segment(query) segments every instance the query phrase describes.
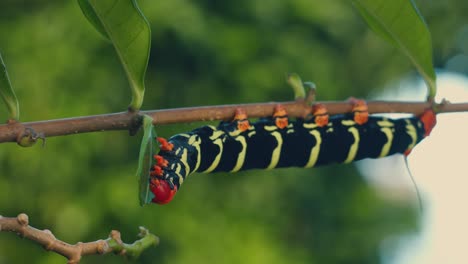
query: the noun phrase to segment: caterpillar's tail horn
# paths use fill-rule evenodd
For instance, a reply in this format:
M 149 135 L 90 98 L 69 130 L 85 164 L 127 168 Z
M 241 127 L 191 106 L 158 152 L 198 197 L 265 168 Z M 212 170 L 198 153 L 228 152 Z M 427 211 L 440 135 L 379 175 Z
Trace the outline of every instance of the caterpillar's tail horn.
M 419 115 L 419 118 L 424 125 L 425 135 L 424 134 L 425 137 L 429 136 L 435 126 L 437 122 L 436 118 L 436 114 L 433 110 L 429 108 L 430 109 L 426 109 L 420 117 Z

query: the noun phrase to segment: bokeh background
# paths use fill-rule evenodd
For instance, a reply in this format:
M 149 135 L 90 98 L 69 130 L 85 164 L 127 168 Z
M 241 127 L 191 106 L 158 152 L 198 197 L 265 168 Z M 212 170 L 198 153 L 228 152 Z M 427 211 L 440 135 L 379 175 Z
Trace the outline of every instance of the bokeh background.
M 13 216 L 25 211 L 35 227 L 51 229 L 57 237 L 71 243 L 105 238 L 111 229 L 121 230 L 124 241 L 133 241 L 141 224 L 161 238 L 161 246 L 144 252 L 138 262 L 145 263 L 387 263 L 386 256 L 399 250 L 398 238 L 418 234 L 421 229 L 421 218 L 413 186 L 402 187 L 391 196 L 370 184 L 353 164 L 307 169 L 258 170 L 233 174 L 199 174 L 191 176 L 171 203 L 164 206 L 138 206 L 136 169 L 140 135 L 131 138 L 126 131 L 48 138 L 45 147 L 21 148 L 11 143 L 0 145 L 0 215 Z M 194 1 L 177 0 L 140 1 L 140 5 L 152 27 L 152 50 L 147 75 L 147 89 L 144 110 L 191 106 L 291 100 L 294 96 L 285 83 L 285 73 L 295 72 L 318 85 L 318 100 L 342 100 L 352 96 L 368 98 L 383 92 L 389 83 L 398 83 L 401 78 L 417 78 L 408 60 L 370 31 L 348 1 L 264 0 L 219 1 L 205 0 Z M 29 1 L 3 0 L 0 4 L 0 48 L 21 105 L 21 121 L 32 121 L 124 111 L 130 100 L 128 84 L 113 48 L 87 22 L 75 1 L 41 0 Z M 468 75 L 468 2 L 460 0 L 434 1 L 416 1 L 432 32 L 435 67 Z M 64 259 L 10 233 L 0 233 L 0 263 L 64 263 Z M 165 137 L 203 125 L 196 123 L 157 127 L 158 134 Z M 85 257 L 81 263 L 127 263 L 119 256 Z M 413 99 L 424 99 L 424 92 L 419 92 Z M 5 121 L 8 115 L 2 109 L 0 119 Z

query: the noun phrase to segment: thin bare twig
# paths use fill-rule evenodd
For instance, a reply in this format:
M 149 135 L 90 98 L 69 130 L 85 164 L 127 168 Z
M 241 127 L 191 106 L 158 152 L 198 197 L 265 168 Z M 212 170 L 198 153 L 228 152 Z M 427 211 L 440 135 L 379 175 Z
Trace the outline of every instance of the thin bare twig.
M 140 239 L 131 244 L 126 244 L 122 242 L 119 231 L 113 230 L 107 239 L 84 243 L 80 242 L 74 245 L 69 244 L 55 238 L 51 231 L 47 230 L 40 230 L 33 227 L 29 226 L 29 219 L 27 215 L 23 213 L 15 217 L 4 217 L 0 216 L 0 231 L 14 232 L 23 237 L 33 241 L 43 246 L 46 250 L 55 252 L 67 258 L 69 264 L 79 263 L 82 256 L 88 255 L 113 253 L 123 255 L 132 258 L 138 257 L 144 250 L 153 245 L 159 245 L 159 238 L 149 232 L 146 228 L 140 227 Z
M 230 105 L 207 106 L 144 111 L 137 113 L 124 112 L 99 115 L 23 123 L 16 122 L 0 125 L 0 143 L 9 142 L 19 142 L 26 129 L 44 137 L 49 137 L 91 132 L 115 130 L 131 130 L 138 118 L 138 114 L 146 114 L 151 116 L 154 120 L 155 125 L 214 120 L 227 120 L 233 117 L 236 108 L 243 108 L 249 117 L 260 117 L 272 115 L 275 104 L 282 104 L 287 111 L 289 116 L 294 117 L 303 117 L 311 113 L 311 106 L 303 100 L 298 101 L 276 102 Z M 378 101 L 368 101 L 369 113 L 411 113 L 418 115 L 431 106 L 429 102 L 400 102 Z M 329 101 L 325 102 L 315 102 L 325 105 L 331 115 L 346 113 L 351 111 L 351 105 L 345 101 Z M 439 113 L 468 111 L 468 103 L 451 104 L 446 103 L 436 105 Z

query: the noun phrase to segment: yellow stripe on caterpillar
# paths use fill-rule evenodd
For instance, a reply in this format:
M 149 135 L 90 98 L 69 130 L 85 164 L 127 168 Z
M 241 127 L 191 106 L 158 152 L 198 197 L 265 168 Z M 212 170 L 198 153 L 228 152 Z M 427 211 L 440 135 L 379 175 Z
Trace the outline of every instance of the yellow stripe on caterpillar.
M 391 148 L 394 136 L 393 134 L 394 128 L 393 130 L 394 124 L 386 119 L 378 122 L 376 124 L 382 128 L 380 130 L 384 133 L 387 138 L 387 141 L 383 146 L 380 154 L 379 157 L 383 157 L 387 156 Z
M 318 127 L 318 125 L 314 123 L 304 123 L 303 126 L 304 128 L 309 129 L 313 129 Z
M 342 120 L 341 123 L 345 126 L 352 126 L 356 124 L 357 123 L 352 120 Z
M 273 131 L 278 130 L 278 127 L 274 126 L 264 126 L 263 128 L 267 131 Z
M 193 135 L 189 138 L 188 143 L 191 145 L 196 149 L 197 153 L 197 162 L 193 171 L 197 171 L 201 163 L 201 159 L 202 155 L 200 146 L 201 142 L 201 140 L 199 136 L 197 135 Z
M 223 146 L 224 148 L 222 137 L 222 136 L 226 134 L 223 131 L 219 130 L 218 131 L 214 131 L 212 137 L 211 135 L 210 140 L 213 140 L 213 144 L 215 144 L 219 147 L 219 151 L 216 156 L 214 160 L 208 169 L 205 170 L 204 173 L 208 173 L 216 169 L 221 159 L 223 152 Z
M 408 148 L 409 149 L 411 149 L 416 145 L 418 136 L 417 135 L 417 131 L 415 127 L 409 120 L 405 120 L 407 124 L 406 127 L 406 133 L 411 137 L 412 141 L 409 145 Z
M 359 145 L 360 138 L 358 129 L 354 127 L 350 127 L 348 130 L 353 136 L 354 137 L 354 141 L 349 150 L 348 155 L 344 163 L 349 163 L 353 161 L 357 153 Z
M 238 156 L 236 164 L 232 170 L 231 171 L 231 172 L 235 172 L 239 171 L 242 167 L 245 161 L 246 154 L 247 150 L 247 143 L 245 137 L 241 136 L 238 136 L 235 140 L 240 142 L 242 148 Z
M 313 130 L 309 132 L 312 136 L 314 136 L 316 140 L 316 144 L 314 146 L 311 150 L 311 151 L 308 162 L 307 163 L 305 166 L 305 168 L 309 168 L 314 166 L 316 163 L 317 162 L 320 151 L 321 143 L 322 145 L 322 140 L 320 132 L 316 130 Z
M 251 137 L 256 134 L 256 131 L 252 131 L 248 133 L 248 137 Z
M 274 136 L 277 142 L 277 145 L 273 151 L 270 163 L 267 167 L 266 169 L 272 169 L 276 167 L 280 158 L 283 141 L 281 134 L 278 132 L 272 132 L 271 135 Z
M 188 158 L 188 153 L 187 149 L 184 149 L 182 155 L 180 159 L 181 163 L 184 165 L 186 172 L 187 173 L 189 174 L 191 172 L 190 167 L 188 163 L 187 156 Z
M 177 164 L 177 168 L 176 168 L 175 172 L 178 177 L 179 181 L 179 184 L 182 184 L 184 180 L 184 179 L 180 172 L 181 172 L 181 168 L 180 164 Z

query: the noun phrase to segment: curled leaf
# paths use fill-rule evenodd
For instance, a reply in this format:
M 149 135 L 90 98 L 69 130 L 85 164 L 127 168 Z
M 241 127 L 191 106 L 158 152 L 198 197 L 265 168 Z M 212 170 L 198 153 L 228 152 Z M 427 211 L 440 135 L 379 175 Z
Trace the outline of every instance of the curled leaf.
M 287 81 L 290 86 L 293 90 L 295 95 L 295 99 L 304 98 L 306 93 L 305 92 L 303 84 L 301 79 L 299 75 L 295 73 L 289 73 L 287 77 Z
M 153 156 L 157 151 L 158 146 L 154 138 L 157 136 L 152 123 L 153 119 L 147 115 L 143 115 L 143 131 L 144 131 L 141 143 L 139 156 L 137 173 L 136 173 L 139 178 L 139 198 L 141 206 L 150 203 L 154 196 L 149 187 L 150 173 L 151 166 L 153 162 Z

